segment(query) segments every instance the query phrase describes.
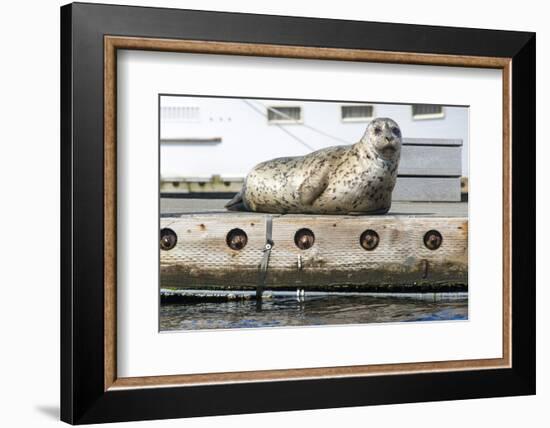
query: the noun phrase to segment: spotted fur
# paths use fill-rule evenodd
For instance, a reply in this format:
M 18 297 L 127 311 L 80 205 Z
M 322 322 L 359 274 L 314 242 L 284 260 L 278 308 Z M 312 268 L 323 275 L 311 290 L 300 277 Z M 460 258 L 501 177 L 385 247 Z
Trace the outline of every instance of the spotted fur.
M 401 132 L 396 122 L 388 118 L 377 118 L 370 122 L 361 140 L 353 145 L 328 147 L 303 156 L 279 158 L 260 163 L 249 172 L 241 190 L 226 206 L 229 210 L 241 210 L 272 213 L 308 213 L 312 214 L 385 213 L 390 209 L 392 193 L 396 180 L 401 147 Z

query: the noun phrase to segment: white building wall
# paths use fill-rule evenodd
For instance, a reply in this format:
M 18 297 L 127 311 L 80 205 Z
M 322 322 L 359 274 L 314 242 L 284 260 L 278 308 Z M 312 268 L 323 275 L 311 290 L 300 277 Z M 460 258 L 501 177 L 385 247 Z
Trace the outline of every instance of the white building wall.
M 262 161 L 276 157 L 302 155 L 314 150 L 329 146 L 356 142 L 361 138 L 368 122 L 344 122 L 341 118 L 341 106 L 351 103 L 293 101 L 253 100 L 172 96 L 161 96 L 161 178 L 196 177 L 210 177 L 216 173 L 224 177 L 243 177 L 253 166 Z M 390 117 L 398 123 L 405 138 L 450 138 L 463 140 L 462 165 L 463 175 L 468 176 L 468 107 L 444 107 L 444 118 L 416 120 L 412 118 L 412 109 L 410 105 L 374 104 L 374 117 Z M 265 106 L 302 106 L 303 124 L 287 124 L 279 126 L 267 122 Z M 222 142 L 176 142 L 182 139 L 218 139 Z M 179 110 L 180 118 L 173 118 L 176 111 L 173 107 L 188 107 L 182 116 Z M 303 145 L 297 139 L 306 143 L 311 149 Z M 332 138 L 321 133 L 330 134 Z

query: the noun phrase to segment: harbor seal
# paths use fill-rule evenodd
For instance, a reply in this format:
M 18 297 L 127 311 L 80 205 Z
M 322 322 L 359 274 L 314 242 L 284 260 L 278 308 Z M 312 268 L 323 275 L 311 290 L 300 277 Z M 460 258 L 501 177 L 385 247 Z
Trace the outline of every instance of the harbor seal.
M 246 176 L 242 189 L 224 206 L 229 210 L 251 211 L 271 213 L 338 214 L 359 213 L 384 214 L 389 211 L 391 204 L 391 196 L 395 185 L 401 148 L 401 132 L 397 123 L 389 118 L 376 118 L 369 123 L 362 138 L 356 144 L 330 147 L 319 150 L 303 156 L 279 158 L 263 162 L 255 166 Z

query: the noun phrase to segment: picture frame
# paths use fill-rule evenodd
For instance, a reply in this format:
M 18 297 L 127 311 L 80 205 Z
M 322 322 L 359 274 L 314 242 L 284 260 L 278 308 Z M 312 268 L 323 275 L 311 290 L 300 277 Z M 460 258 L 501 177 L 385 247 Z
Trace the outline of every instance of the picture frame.
M 535 394 L 535 33 L 260 15 L 74 3 L 61 7 L 61 420 L 76 424 L 354 406 Z M 503 253 L 491 255 L 503 258 L 503 353 L 500 359 L 490 359 L 258 371 L 128 378 L 118 378 L 116 367 L 117 338 L 116 249 L 117 190 L 116 145 L 117 119 L 117 50 L 132 50 L 425 65 L 500 69 L 503 77 Z

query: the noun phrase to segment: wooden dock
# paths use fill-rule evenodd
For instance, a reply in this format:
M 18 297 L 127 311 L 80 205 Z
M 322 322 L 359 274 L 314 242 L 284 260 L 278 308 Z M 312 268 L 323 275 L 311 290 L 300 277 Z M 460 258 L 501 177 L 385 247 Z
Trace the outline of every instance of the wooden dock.
M 163 199 L 161 201 L 161 247 L 160 254 L 161 288 L 205 289 L 255 289 L 260 279 L 260 267 L 266 251 L 266 224 L 270 216 L 272 222 L 271 245 L 265 276 L 266 289 L 351 290 L 382 291 L 467 291 L 468 253 L 468 234 L 467 203 L 394 203 L 389 214 L 381 216 L 273 215 L 254 213 L 227 212 L 221 208 L 225 200 Z

